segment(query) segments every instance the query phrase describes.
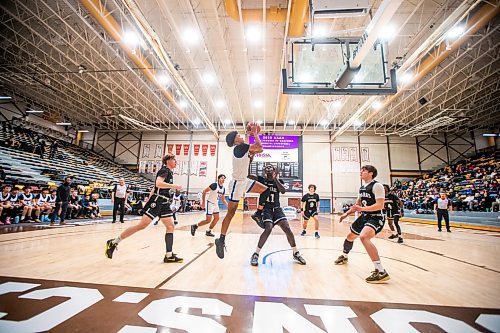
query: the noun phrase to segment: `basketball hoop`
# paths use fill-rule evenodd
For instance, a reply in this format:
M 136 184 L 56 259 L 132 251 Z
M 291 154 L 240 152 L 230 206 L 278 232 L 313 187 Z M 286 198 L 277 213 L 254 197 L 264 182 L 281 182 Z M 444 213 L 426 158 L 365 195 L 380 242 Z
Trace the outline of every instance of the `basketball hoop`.
M 331 95 L 318 95 L 317 97 L 318 99 L 322 104 L 327 112 L 328 116 L 329 119 L 332 120 L 337 116 L 340 110 L 345 102 L 345 96 Z

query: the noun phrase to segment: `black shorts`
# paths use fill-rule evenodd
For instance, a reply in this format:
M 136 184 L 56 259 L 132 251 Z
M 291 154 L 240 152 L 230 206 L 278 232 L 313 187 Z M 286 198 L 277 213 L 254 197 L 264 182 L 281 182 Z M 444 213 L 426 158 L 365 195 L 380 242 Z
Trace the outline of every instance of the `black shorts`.
M 306 221 L 313 217 L 318 215 L 318 214 L 317 210 L 305 210 L 304 213 L 303 217 Z
M 264 208 L 262 218 L 263 222 L 270 222 L 274 224 L 278 223 L 280 221 L 285 220 L 287 219 L 281 207 L 276 207 L 274 208 Z
M 350 229 L 354 234 L 359 235 L 364 227 L 366 226 L 370 227 L 374 229 L 376 234 L 381 232 L 385 224 L 385 220 L 383 215 L 375 215 L 363 214 L 357 218 L 353 223 L 350 228 Z
M 147 202 L 143 209 L 143 214 L 144 214 L 152 219 L 156 217 L 162 218 L 167 217 L 172 217 L 173 213 L 170 207 L 170 201 L 168 198 L 160 196 L 154 194 Z
M 394 212 L 389 210 L 389 211 L 386 212 L 386 217 L 389 218 L 393 218 L 398 217 L 399 219 L 400 215 L 399 212 Z

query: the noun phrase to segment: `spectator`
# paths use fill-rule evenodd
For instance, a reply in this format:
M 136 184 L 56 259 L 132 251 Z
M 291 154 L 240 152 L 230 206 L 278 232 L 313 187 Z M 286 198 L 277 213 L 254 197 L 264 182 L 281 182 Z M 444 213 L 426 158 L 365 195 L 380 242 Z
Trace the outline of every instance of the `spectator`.
M 51 144 L 50 149 L 49 158 L 52 159 L 56 158 L 58 146 L 58 141 L 56 140 Z
M 56 215 L 59 215 L 60 219 L 60 225 L 66 224 L 65 219 L 69 201 L 71 188 L 70 187 L 71 181 L 72 181 L 71 177 L 66 177 L 63 184 L 60 185 L 57 189 L 57 195 L 55 208 L 51 220 L 50 224 L 54 226 Z

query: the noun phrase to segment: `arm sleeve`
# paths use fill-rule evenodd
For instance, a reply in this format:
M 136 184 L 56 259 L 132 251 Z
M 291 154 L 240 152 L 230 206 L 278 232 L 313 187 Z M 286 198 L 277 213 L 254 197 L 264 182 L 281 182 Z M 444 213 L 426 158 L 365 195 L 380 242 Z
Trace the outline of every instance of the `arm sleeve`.
M 235 157 L 240 158 L 244 157 L 245 155 L 249 150 L 249 145 L 245 143 L 243 143 L 238 145 L 234 148 L 233 153 Z
M 376 199 L 385 198 L 385 193 L 383 185 L 377 182 L 378 183 L 375 183 L 373 187 L 373 191 L 375 198 Z
M 208 187 L 213 191 L 217 189 L 217 184 L 215 183 L 213 183 Z
M 306 200 L 306 195 L 303 195 L 302 200 L 301 198 L 301 202 L 306 202 L 307 198 Z

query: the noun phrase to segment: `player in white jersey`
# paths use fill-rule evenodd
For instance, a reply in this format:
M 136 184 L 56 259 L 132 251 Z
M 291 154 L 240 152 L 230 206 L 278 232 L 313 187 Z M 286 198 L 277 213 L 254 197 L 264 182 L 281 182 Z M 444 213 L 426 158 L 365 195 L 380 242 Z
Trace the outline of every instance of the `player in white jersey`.
M 45 217 L 51 212 L 53 207 L 52 206 L 49 202 L 50 194 L 49 195 L 49 190 L 48 188 L 44 188 L 37 198 L 36 209 L 35 214 L 36 218 L 41 220 L 41 223 L 42 222 L 46 222 L 47 218 Z M 40 218 L 41 215 L 41 219 Z
M 177 219 L 176 218 L 176 211 L 177 213 L 180 209 L 182 205 L 182 200 L 183 202 L 184 198 L 180 192 L 180 190 L 176 190 L 175 194 L 172 197 L 172 202 L 170 206 L 171 209 L 173 213 L 174 225 L 177 225 L 178 223 Z
M 232 219 L 237 209 L 239 201 L 245 193 L 255 193 L 259 194 L 265 191 L 268 187 L 256 181 L 247 181 L 247 177 L 249 172 L 249 166 L 254 154 L 263 152 L 261 141 L 258 135 L 259 125 L 251 123 L 248 128 L 247 134 L 254 137 L 255 141 L 253 144 L 247 144 L 237 131 L 230 132 L 226 137 L 226 142 L 229 147 L 233 147 L 232 159 L 233 171 L 231 180 L 228 187 L 229 200 L 227 213 L 222 223 L 220 238 L 215 239 L 216 253 L 219 258 L 224 258 L 225 242 L 225 237 Z
M 218 181 L 213 183 L 204 190 L 202 194 L 202 208 L 205 210 L 206 216 L 205 220 L 199 222 L 199 223 L 191 225 L 191 235 L 194 236 L 196 229 L 200 226 L 210 223 L 209 229 L 206 232 L 206 236 L 214 237 L 215 236 L 212 231 L 219 219 L 219 200 L 222 200 L 223 204 L 227 206 L 228 205 L 225 199 L 225 190 L 224 183 L 226 178 L 224 174 L 220 174 L 218 177 Z

